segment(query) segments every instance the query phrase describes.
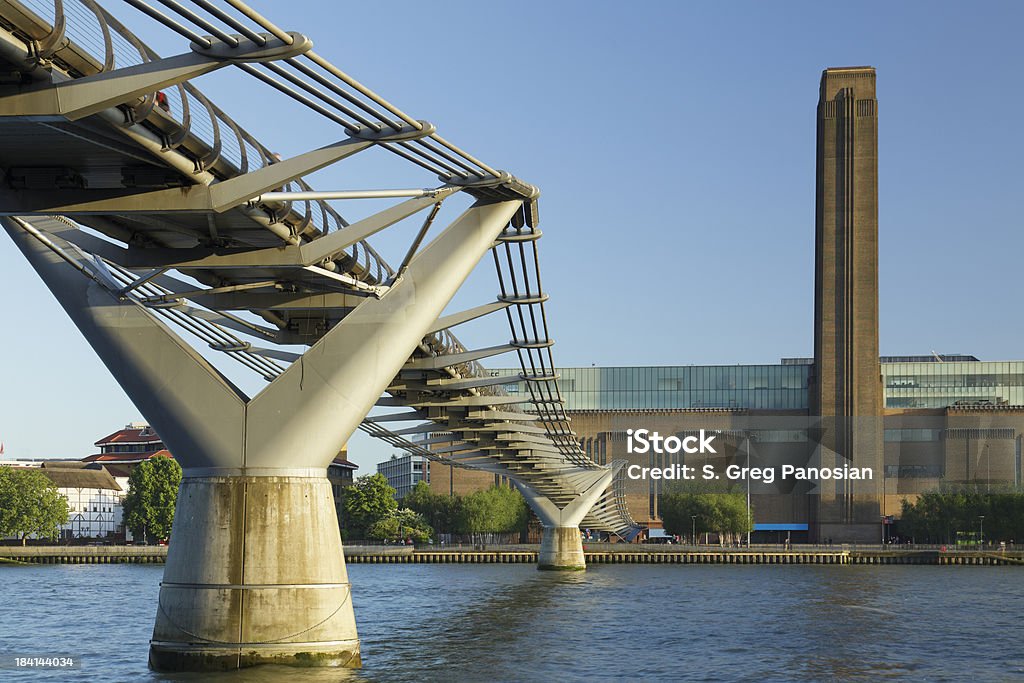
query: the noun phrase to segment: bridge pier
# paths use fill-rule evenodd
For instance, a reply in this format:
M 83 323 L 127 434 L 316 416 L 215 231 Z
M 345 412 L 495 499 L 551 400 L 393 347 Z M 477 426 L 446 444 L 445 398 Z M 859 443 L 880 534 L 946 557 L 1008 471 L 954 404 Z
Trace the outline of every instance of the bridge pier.
M 584 518 L 612 482 L 618 467 L 598 470 L 591 470 L 595 475 L 586 487 L 564 507 L 560 508 L 552 501 L 521 482 L 515 482 L 517 487 L 540 520 L 543 527 L 541 547 L 538 556 L 538 570 L 578 571 L 587 569 L 579 526 Z
M 543 527 L 541 545 L 538 557 L 538 570 L 586 570 L 586 563 L 582 542 L 582 537 L 578 526 L 570 527 Z
M 337 519 L 326 469 L 437 320 L 446 305 L 519 208 L 518 200 L 474 204 L 408 262 L 408 267 L 381 298 L 367 297 L 264 389 L 250 398 L 139 302 L 125 296 L 60 236 L 45 234 L 20 218 L 0 218 L 0 222 L 128 395 L 158 433 L 184 469 L 151 646 L 150 665 L 159 671 L 235 669 L 261 663 L 359 667 L 359 644 Z
M 281 471 L 281 476 L 192 476 L 187 470 L 181 485 L 150 650 L 150 667 L 162 671 L 233 669 L 264 663 L 315 666 L 359 667 L 360 649 L 332 491 L 325 473 Z

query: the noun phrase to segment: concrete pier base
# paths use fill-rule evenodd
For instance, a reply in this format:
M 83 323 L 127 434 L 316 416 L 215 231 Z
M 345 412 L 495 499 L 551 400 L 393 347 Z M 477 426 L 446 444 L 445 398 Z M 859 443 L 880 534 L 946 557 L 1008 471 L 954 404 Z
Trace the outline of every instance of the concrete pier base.
M 586 570 L 586 563 L 582 543 L 581 533 L 578 527 L 543 527 L 541 545 L 538 557 L 538 570 Z
M 515 484 L 543 525 L 541 546 L 538 556 L 538 570 L 584 570 L 586 565 L 579 526 L 588 512 L 610 484 L 618 467 L 591 471 L 593 479 L 572 501 L 560 508 L 549 499 L 519 481 Z
M 235 669 L 265 663 L 306 666 L 360 667 L 360 651 L 348 579 L 331 488 L 326 476 L 190 476 L 187 470 L 179 495 L 150 652 L 150 667 L 159 671 L 189 671 Z

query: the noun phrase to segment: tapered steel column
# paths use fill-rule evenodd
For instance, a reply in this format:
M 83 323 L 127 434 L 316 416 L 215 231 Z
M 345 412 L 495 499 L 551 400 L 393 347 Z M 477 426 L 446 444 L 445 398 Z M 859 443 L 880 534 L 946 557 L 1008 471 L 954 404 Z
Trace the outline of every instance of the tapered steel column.
M 304 356 L 251 400 L 146 309 L 87 278 L 26 231 L 16 218 L 0 221 L 144 416 L 155 427 L 184 470 L 150 652 L 150 665 L 161 670 L 201 670 L 235 668 L 266 662 L 319 666 L 360 666 L 360 655 L 350 590 L 326 469 L 521 204 L 512 202 L 473 205 L 411 261 L 402 278 L 379 300 L 368 299 L 323 337 Z

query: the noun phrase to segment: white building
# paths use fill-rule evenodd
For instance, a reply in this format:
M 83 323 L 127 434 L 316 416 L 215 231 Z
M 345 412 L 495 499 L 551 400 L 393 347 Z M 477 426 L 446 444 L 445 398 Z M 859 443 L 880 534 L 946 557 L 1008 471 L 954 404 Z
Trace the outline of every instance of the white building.
M 59 492 L 68 499 L 69 522 L 61 528 L 61 538 L 105 538 L 123 533 L 123 511 L 122 502 L 127 491 L 119 485 L 107 470 L 99 465 L 72 461 L 68 462 L 44 462 L 41 471 L 53 481 Z
M 401 456 L 393 454 L 390 459 L 377 464 L 377 472 L 384 475 L 387 479 L 390 486 L 396 489 L 396 498 L 401 498 L 408 494 L 417 483 L 422 480 L 429 483 L 429 462 L 422 456 L 406 454 Z
M 0 461 L 0 465 L 21 469 L 26 468 L 37 468 L 53 482 L 59 493 L 67 498 L 69 510 L 69 521 L 61 527 L 60 536 L 61 540 L 73 538 L 105 538 L 123 533 L 123 511 L 122 502 L 128 487 L 120 485 L 102 465 L 75 461 L 44 460 L 38 461 L 20 460 L 15 461 Z

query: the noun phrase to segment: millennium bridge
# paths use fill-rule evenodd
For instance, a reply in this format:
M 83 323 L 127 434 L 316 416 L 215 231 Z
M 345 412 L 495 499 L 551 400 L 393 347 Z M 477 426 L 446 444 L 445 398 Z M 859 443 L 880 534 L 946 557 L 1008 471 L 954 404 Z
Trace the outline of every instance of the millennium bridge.
M 559 392 L 538 261 L 538 188 L 471 155 L 442 136 L 434 124 L 411 116 L 316 52 L 309 36 L 281 28 L 239 0 L 126 0 L 124 15 L 181 37 L 181 54 L 162 58 L 95 0 L 0 1 L 0 215 L 5 229 L 129 397 L 160 434 L 184 470 L 150 651 L 150 665 L 159 670 L 233 668 L 266 662 L 358 667 L 359 645 L 337 519 L 326 469 L 357 428 L 415 454 L 504 476 L 518 487 L 543 525 L 541 568 L 583 569 L 580 524 L 630 538 L 638 531 L 622 500 L 621 462 L 600 466 L 583 452 L 570 427 Z M 293 101 L 338 132 L 321 147 L 285 159 L 273 153 L 191 82 L 225 66 L 237 68 L 265 108 Z M 385 155 L 398 177 L 423 176 L 422 187 L 313 189 L 303 178 L 359 154 Z M 451 313 L 448 304 L 481 259 L 493 260 L 498 286 L 474 307 Z M 479 349 L 462 345 L 452 328 L 485 316 L 505 317 L 511 336 Z M 388 264 L 366 240 L 399 224 L 413 235 L 400 262 Z M 508 394 L 501 387 L 516 378 L 490 376 L 480 361 L 515 353 L 528 391 Z M 336 206 L 359 198 L 387 202 L 389 208 L 349 223 Z M 224 374 L 228 363 L 239 364 L 267 383 L 250 397 Z M 282 132 L 303 124 L 298 118 L 283 114 Z

